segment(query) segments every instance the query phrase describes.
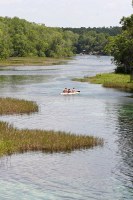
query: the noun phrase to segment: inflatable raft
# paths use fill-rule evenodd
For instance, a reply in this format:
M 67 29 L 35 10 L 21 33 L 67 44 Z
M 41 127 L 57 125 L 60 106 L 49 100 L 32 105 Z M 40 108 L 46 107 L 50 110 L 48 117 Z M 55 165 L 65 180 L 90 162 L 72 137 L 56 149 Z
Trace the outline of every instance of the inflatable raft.
M 63 92 L 59 94 L 64 95 L 73 95 L 81 93 L 79 92 L 81 91 L 76 91 L 76 92 L 64 93 Z

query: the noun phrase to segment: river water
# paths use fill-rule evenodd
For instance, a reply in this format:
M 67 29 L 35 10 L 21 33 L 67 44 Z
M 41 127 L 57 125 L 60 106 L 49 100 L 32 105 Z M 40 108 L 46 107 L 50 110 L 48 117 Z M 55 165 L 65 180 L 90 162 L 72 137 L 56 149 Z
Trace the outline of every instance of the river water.
M 100 57 L 83 55 L 75 57 L 66 64 L 50 66 L 32 66 L 10 67 L 0 67 L 0 96 L 5 97 L 13 97 L 23 99 L 36 101 L 39 106 L 39 112 L 29 115 L 0 116 L 0 120 L 6 121 L 19 128 L 57 130 L 61 130 L 78 134 L 92 135 L 104 138 L 105 143 L 103 147 L 96 147 L 92 149 L 77 151 L 70 153 L 57 153 L 49 154 L 38 152 L 30 152 L 22 154 L 17 154 L 10 157 L 4 157 L 0 159 L 0 200 L 67 200 L 133 200 L 133 101 L 132 94 L 113 89 L 104 88 L 100 85 L 76 82 L 72 81 L 72 78 L 87 76 L 92 76 L 98 73 L 108 72 L 112 72 L 115 67 L 111 62 L 111 57 L 104 56 Z M 65 87 L 72 88 L 74 87 L 82 92 L 78 95 L 68 96 L 61 96 L 60 93 Z

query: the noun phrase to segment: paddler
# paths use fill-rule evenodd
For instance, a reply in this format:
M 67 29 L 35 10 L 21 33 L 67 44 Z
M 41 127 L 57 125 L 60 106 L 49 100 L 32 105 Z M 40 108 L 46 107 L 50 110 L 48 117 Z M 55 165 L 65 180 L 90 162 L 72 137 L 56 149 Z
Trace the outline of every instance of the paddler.
M 63 93 L 68 93 L 68 89 L 66 87 L 63 91 Z

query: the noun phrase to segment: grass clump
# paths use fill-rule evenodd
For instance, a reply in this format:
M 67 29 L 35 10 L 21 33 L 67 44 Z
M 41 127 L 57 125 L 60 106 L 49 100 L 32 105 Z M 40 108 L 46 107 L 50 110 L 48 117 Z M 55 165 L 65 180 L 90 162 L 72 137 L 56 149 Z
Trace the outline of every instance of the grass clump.
M 133 91 L 133 82 L 130 82 L 130 75 L 119 74 L 111 73 L 107 73 L 103 74 L 97 74 L 96 76 L 92 77 L 76 78 L 75 77 L 74 81 L 87 82 L 98 84 L 101 84 L 105 87 L 112 88 L 117 88 L 125 90 Z
M 32 112 L 36 112 L 38 111 L 38 107 L 36 103 L 31 101 L 22 100 L 11 98 L 0 98 L 0 115 L 16 114 L 21 114 L 26 113 L 28 114 Z
M 70 152 L 77 149 L 83 149 L 92 148 L 95 146 L 99 145 L 103 146 L 103 139 L 92 137 L 94 136 L 85 136 L 72 134 L 58 131 L 58 132 L 53 131 L 33 130 L 27 130 L 29 129 L 21 130 L 17 129 L 5 122 L 0 122 L 0 156 L 5 155 L 10 155 L 14 153 L 21 153 L 29 151 L 40 151 L 53 153 L 54 152 Z

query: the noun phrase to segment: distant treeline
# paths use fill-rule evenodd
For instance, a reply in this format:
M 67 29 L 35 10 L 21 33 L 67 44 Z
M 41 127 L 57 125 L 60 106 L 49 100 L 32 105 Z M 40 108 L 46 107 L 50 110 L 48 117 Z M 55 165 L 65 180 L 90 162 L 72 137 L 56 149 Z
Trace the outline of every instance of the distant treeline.
M 109 36 L 115 36 L 121 32 L 121 27 L 99 28 L 83 28 L 85 27 L 77 28 L 55 28 L 47 27 L 43 24 L 38 24 L 29 22 L 23 19 L 19 19 L 18 17 L 11 18 L 7 17 L 0 17 L 0 58 L 5 59 L 9 57 L 26 57 L 31 56 L 31 57 L 35 56 L 42 57 L 66 57 L 71 56 L 77 53 L 98 54 L 104 54 L 104 48 L 107 43 Z
M 90 28 L 92 27 L 85 28 L 87 27 L 75 28 L 63 28 L 63 30 L 71 31 L 80 35 L 90 31 L 95 31 L 97 33 L 103 33 L 107 34 L 111 36 L 115 36 L 121 33 L 122 29 L 122 28 L 117 26 L 113 27 L 111 26 L 109 27 L 96 27 Z
M 88 27 L 89 28 L 82 27 L 80 28 L 63 28 L 64 31 L 72 31 L 74 33 L 79 35 L 78 42 L 76 46 L 77 53 L 97 54 L 106 54 L 104 50 L 105 47 L 108 41 L 109 36 L 115 36 L 121 33 L 121 27 L 103 27 L 95 28 L 97 27 L 92 28 Z

